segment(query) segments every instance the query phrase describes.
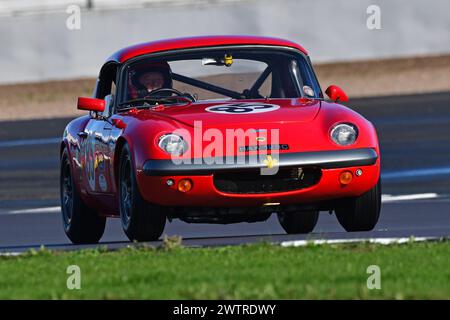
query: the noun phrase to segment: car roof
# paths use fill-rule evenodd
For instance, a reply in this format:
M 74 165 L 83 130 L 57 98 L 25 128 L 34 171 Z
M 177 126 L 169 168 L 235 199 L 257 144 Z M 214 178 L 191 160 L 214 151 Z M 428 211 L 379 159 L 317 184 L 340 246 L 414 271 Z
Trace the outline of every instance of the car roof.
M 223 36 L 206 36 L 179 38 L 154 41 L 142 43 L 124 48 L 111 55 L 106 62 L 115 62 L 122 63 L 137 56 L 159 52 L 181 49 L 208 47 L 231 45 L 254 45 L 277 46 L 288 47 L 296 49 L 306 54 L 308 54 L 306 50 L 301 46 L 293 42 L 286 40 L 277 38 L 256 36 L 245 36 L 241 35 L 237 36 L 227 35 Z

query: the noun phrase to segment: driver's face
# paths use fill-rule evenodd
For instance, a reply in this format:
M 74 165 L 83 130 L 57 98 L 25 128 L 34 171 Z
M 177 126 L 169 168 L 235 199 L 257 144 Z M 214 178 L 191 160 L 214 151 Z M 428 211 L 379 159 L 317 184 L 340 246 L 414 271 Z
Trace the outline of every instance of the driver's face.
M 157 89 L 162 88 L 162 87 L 164 83 L 164 79 L 163 75 L 159 72 L 148 72 L 139 77 L 139 81 L 149 92 Z

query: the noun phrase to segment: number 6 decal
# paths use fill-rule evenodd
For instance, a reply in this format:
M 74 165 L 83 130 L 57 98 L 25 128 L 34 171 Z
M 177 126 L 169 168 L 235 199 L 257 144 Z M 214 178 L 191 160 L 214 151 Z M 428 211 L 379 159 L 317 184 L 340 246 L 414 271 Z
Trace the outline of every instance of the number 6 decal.
M 278 105 L 262 103 L 235 103 L 231 104 L 227 104 L 211 106 L 204 109 L 209 112 L 225 114 L 241 114 L 258 113 L 274 111 L 281 107 Z

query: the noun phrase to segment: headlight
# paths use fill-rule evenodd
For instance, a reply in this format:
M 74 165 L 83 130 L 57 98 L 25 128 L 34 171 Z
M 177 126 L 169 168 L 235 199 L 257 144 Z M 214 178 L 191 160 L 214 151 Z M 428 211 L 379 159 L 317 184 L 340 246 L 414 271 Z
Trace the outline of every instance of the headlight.
M 354 125 L 350 124 L 343 123 L 335 126 L 332 130 L 330 135 L 332 140 L 339 145 L 343 146 L 347 146 L 353 144 L 356 140 L 358 136 L 358 132 L 357 129 Z
M 167 134 L 160 137 L 159 140 L 158 144 L 161 149 L 169 154 L 173 156 L 179 156 L 186 152 L 187 148 L 187 144 L 183 139 L 181 136 L 174 134 Z

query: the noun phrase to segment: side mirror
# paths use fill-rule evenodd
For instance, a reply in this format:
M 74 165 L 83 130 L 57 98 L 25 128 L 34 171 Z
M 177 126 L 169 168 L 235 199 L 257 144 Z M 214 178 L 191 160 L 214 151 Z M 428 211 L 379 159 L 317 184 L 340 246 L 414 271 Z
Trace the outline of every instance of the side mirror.
M 335 85 L 330 85 L 326 90 L 325 92 L 330 99 L 336 102 L 346 102 L 348 101 L 348 97 L 344 91 L 342 89 Z
M 77 107 L 79 110 L 83 110 L 97 112 L 103 112 L 105 109 L 105 105 L 106 105 L 105 101 L 106 100 L 87 97 L 79 97 L 78 100 Z

